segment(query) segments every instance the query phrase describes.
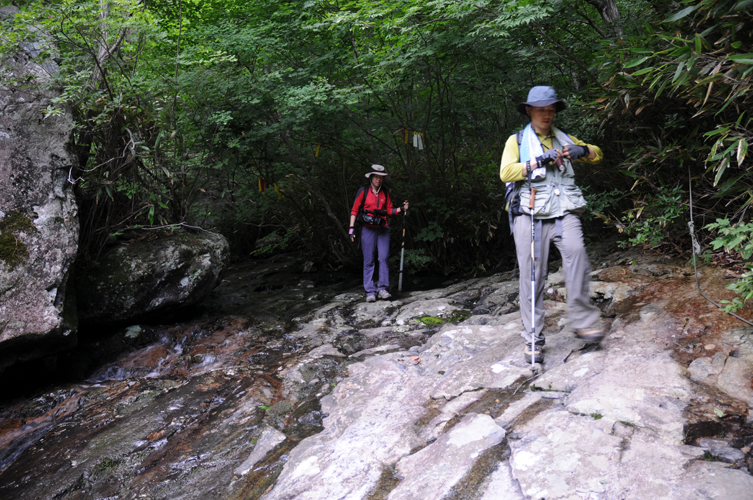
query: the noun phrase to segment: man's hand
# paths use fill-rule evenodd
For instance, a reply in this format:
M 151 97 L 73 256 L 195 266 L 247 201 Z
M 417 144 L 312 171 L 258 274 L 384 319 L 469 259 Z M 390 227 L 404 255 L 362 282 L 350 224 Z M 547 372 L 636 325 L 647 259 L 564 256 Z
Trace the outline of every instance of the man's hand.
M 547 164 L 555 161 L 560 153 L 554 149 L 550 149 L 542 155 L 537 157 L 536 160 L 538 166 L 543 166 Z
M 567 145 L 564 149 L 563 155 L 573 161 L 583 157 L 588 157 L 590 153 L 589 147 L 585 146 L 571 145 Z

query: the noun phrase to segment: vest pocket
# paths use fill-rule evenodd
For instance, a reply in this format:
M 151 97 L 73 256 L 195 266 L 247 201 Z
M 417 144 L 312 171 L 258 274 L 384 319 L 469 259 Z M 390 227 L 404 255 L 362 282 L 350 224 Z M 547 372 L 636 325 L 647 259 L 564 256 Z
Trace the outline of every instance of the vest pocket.
M 563 213 L 567 212 L 580 214 L 585 210 L 587 203 L 579 187 L 572 185 L 566 185 L 561 188 L 565 199 L 563 201 Z
M 540 218 L 545 218 L 553 215 L 559 208 L 559 197 L 553 195 L 553 191 L 550 185 L 545 185 L 533 188 L 536 189 L 534 215 Z M 529 206 L 530 198 L 530 191 L 526 190 L 521 191 L 520 198 L 520 203 L 521 209 L 525 214 L 530 214 Z

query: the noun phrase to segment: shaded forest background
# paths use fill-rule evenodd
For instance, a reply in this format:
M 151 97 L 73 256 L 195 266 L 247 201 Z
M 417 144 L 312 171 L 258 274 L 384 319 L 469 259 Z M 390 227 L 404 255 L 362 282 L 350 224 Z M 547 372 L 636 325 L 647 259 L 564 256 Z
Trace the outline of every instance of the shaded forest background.
M 588 241 L 619 231 L 626 235 L 623 243 L 691 257 L 690 188 L 693 196 L 693 219 L 706 259 L 721 255 L 745 263 L 753 254 L 753 228 L 748 209 L 753 198 L 753 177 L 747 151 L 751 140 L 753 0 L 650 1 L 576 0 L 216 0 L 12 1 L 21 13 L 0 23 L 0 58 L 38 50 L 57 63 L 53 84 L 63 92 L 47 109 L 48 116 L 72 110 L 76 126 L 75 147 L 81 166 L 71 174 L 81 206 L 83 259 L 95 259 L 110 239 L 135 228 L 184 224 L 217 230 L 227 236 L 236 255 L 245 256 L 295 250 L 332 269 L 359 265 L 360 257 L 347 238 L 348 212 L 370 164 L 384 164 L 392 176 L 388 183 L 395 198 L 412 200 L 407 220 L 406 267 L 412 272 L 471 273 L 510 268 L 514 254 L 498 173 L 504 141 L 525 123 L 515 109 L 532 85 L 554 85 L 571 108 L 557 117 L 557 125 L 583 140 L 602 146 L 606 160 L 597 166 L 579 166 L 577 175 L 590 203 L 583 223 Z M 743 301 L 753 296 L 753 275 L 744 269 L 735 285 Z M 33 85 L 2 74 L 7 86 Z

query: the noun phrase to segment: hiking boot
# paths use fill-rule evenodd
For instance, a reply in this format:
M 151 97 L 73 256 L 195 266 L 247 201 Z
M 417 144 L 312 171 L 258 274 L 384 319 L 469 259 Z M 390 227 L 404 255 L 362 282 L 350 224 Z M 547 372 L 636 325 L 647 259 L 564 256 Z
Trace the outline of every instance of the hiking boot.
M 378 298 L 384 300 L 390 299 L 392 297 L 390 293 L 385 289 L 381 290 L 380 290 L 377 295 Z
M 543 352 L 540 346 L 535 346 L 535 351 L 532 352 L 530 346 L 526 345 L 524 352 L 524 357 L 527 364 L 530 364 L 532 361 L 532 357 L 534 363 L 543 363 Z
M 376 296 L 372 294 L 370 294 L 366 296 L 366 302 L 375 302 L 376 300 Z
M 605 334 L 601 328 L 593 327 L 595 328 L 581 329 L 576 329 L 576 336 L 581 340 L 583 340 L 589 343 L 599 343 L 604 338 Z

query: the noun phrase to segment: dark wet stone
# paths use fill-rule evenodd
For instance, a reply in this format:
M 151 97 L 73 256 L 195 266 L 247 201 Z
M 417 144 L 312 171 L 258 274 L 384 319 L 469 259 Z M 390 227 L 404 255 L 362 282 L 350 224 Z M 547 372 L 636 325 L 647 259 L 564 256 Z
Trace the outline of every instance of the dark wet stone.
M 77 277 L 76 285 L 80 322 L 87 325 L 110 325 L 145 320 L 198 304 L 220 283 L 227 264 L 229 249 L 227 241 L 223 236 L 205 231 L 191 232 L 184 230 L 162 234 L 154 234 L 154 238 L 137 239 L 111 249 L 94 263 L 90 263 Z

